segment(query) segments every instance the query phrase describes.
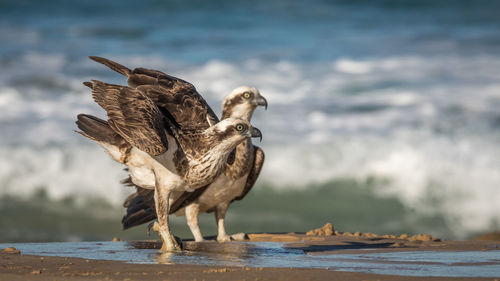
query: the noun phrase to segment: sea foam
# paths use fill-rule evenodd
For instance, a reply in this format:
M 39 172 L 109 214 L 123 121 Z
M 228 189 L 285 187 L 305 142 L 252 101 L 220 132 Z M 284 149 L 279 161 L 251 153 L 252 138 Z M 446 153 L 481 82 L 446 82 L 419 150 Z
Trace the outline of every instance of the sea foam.
M 284 191 L 290 188 L 306 190 L 312 186 L 341 178 L 353 178 L 362 182 L 368 178 L 378 178 L 387 181 L 375 191 L 381 196 L 397 197 L 407 206 L 421 212 L 441 212 L 447 215 L 448 222 L 456 231 L 464 234 L 479 230 L 486 230 L 500 223 L 500 189 L 500 163 L 499 132 L 500 78 L 492 74 L 500 67 L 500 59 L 493 56 L 477 56 L 466 59 L 451 55 L 442 57 L 400 56 L 359 60 L 343 58 L 327 63 L 300 64 L 289 61 L 268 62 L 256 59 L 234 62 L 215 60 L 199 65 L 184 64 L 162 57 L 129 56 L 109 57 L 127 65 L 153 67 L 192 82 L 217 113 L 221 110 L 221 99 L 235 87 L 245 85 L 257 87 L 270 103 L 268 111 L 257 108 L 252 123 L 263 131 L 264 139 L 261 145 L 266 153 L 266 162 L 259 182 Z M 102 117 L 106 114 L 91 99 L 90 91 L 80 83 L 91 78 L 117 83 L 124 83 L 123 77 L 108 70 L 103 66 L 82 59 L 75 61 L 60 56 L 44 59 L 42 55 L 30 54 L 18 62 L 8 62 L 13 72 L 3 76 L 0 88 L 0 128 L 2 135 L 0 142 L 0 193 L 24 196 L 44 187 L 52 199 L 75 195 L 79 198 L 100 197 L 117 206 L 131 189 L 123 188 L 118 182 L 126 175 L 119 164 L 113 162 L 97 145 L 75 133 L 74 119 L 78 113 L 89 113 Z M 33 83 L 19 84 L 19 77 Z M 43 73 L 47 64 L 52 71 Z M 31 71 L 24 72 L 28 64 Z

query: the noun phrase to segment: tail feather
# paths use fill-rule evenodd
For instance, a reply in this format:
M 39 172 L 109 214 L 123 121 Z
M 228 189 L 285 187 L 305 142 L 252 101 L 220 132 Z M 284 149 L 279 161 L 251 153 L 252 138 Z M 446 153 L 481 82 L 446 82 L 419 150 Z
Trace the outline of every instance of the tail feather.
M 86 137 L 95 141 L 105 142 L 116 145 L 120 145 L 124 141 L 122 137 L 112 130 L 107 121 L 101 119 L 91 115 L 83 114 L 78 114 L 76 124 L 81 131 L 76 131 Z
M 96 56 L 89 56 L 89 58 L 99 63 L 103 64 L 121 74 L 128 77 L 129 76 L 132 74 L 132 70 L 120 64 L 105 58 L 100 57 Z
M 156 211 L 146 210 L 143 209 L 129 215 L 124 216 L 122 220 L 122 225 L 124 230 L 136 226 L 146 223 L 152 220 L 156 219 Z
M 150 221 L 156 219 L 155 203 L 154 198 L 154 190 L 145 189 L 139 186 L 135 185 L 132 181 L 130 176 L 120 182 L 127 186 L 136 187 L 136 192 L 128 196 L 124 201 L 123 206 L 128 209 L 126 213 L 122 219 L 122 223 L 123 229 L 127 229 L 132 227 L 137 226 Z
M 122 221 L 122 225 L 124 230 L 129 228 L 143 224 L 152 220 L 156 219 L 156 213 L 154 205 L 154 191 L 144 194 L 144 198 L 141 194 L 141 188 L 137 186 L 138 191 L 127 198 L 123 206 L 127 208 L 127 213 L 123 216 Z

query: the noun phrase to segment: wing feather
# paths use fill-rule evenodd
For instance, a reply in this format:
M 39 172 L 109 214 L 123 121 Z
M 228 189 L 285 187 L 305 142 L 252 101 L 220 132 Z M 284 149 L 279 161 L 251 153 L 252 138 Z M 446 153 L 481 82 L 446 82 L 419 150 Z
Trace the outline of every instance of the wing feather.
M 119 73 L 125 76 L 129 76 L 130 75 L 132 71 L 128 68 L 120 64 L 105 58 L 94 56 L 89 56 L 89 58 L 97 62 L 105 65 Z
M 168 147 L 165 131 L 163 116 L 157 106 L 146 96 L 138 90 L 124 86 L 109 84 L 92 79 L 92 94 L 94 99 L 107 113 L 109 126 L 128 142 L 141 150 L 153 155 L 158 155 L 164 153 Z
M 137 68 L 131 70 L 122 65 L 107 59 L 98 57 L 89 57 L 95 61 L 101 63 L 118 72 L 128 77 L 128 85 L 133 88 L 136 88 L 150 98 L 158 107 L 163 108 L 171 114 L 174 120 L 182 131 L 203 131 L 212 125 L 220 121 L 208 104 L 198 92 L 194 86 L 190 83 L 181 79 L 171 76 L 160 71 L 143 68 Z

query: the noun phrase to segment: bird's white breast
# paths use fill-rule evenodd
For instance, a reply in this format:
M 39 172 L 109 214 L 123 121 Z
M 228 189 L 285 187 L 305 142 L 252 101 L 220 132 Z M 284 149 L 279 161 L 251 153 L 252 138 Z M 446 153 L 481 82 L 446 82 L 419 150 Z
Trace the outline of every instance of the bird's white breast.
M 134 147 L 130 150 L 130 155 L 126 164 L 128 167 L 132 180 L 135 184 L 148 189 L 154 189 L 158 181 L 165 189 L 174 190 L 185 189 L 185 185 L 184 182 L 180 176 L 176 174 L 175 165 L 173 161 L 173 154 L 177 146 L 172 147 L 174 148 L 169 147 L 169 150 L 161 155 L 153 157 L 146 153 Z
M 227 177 L 222 173 L 205 191 L 197 200 L 200 206 L 200 212 L 205 212 L 213 208 L 217 205 L 224 202 L 229 202 L 238 196 L 243 192 L 247 179 L 248 174 L 236 180 L 232 180 Z M 176 215 L 184 215 L 184 210 L 180 210 Z

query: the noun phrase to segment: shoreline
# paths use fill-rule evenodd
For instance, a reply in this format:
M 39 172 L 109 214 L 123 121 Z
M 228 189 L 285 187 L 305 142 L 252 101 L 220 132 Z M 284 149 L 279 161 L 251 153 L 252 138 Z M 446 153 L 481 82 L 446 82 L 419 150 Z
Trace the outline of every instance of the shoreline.
M 498 277 L 439 277 L 365 273 L 361 272 L 339 271 L 334 267 L 322 268 L 242 266 L 220 265 L 178 264 L 126 263 L 122 261 L 24 254 L 22 250 L 21 253 L 12 253 L 0 252 L 0 279 L 5 280 L 148 280 L 333 280 L 498 280 Z M 243 245 L 262 242 L 276 242 L 283 243 L 284 249 L 292 249 L 303 252 L 305 258 L 313 258 L 319 256 L 333 257 L 356 254 L 373 254 L 388 253 L 395 254 L 439 252 L 440 253 L 461 253 L 465 252 L 476 253 L 488 252 L 500 256 L 500 241 L 441 241 L 437 239 L 425 241 L 394 238 L 365 237 L 361 234 L 351 234 L 326 236 L 298 234 L 294 233 L 284 234 L 276 234 L 260 233 L 258 234 L 248 234 L 248 242 L 252 243 L 239 242 L 222 243 L 225 249 L 238 250 L 238 245 Z M 145 249 L 141 244 L 145 242 L 151 251 L 159 246 L 159 241 L 132 241 L 119 243 L 130 243 L 138 245 L 137 250 Z M 215 242 L 205 242 L 203 247 L 216 248 L 222 244 Z M 186 241 L 185 245 L 191 251 L 200 243 Z M 469 262 L 463 265 L 480 267 L 489 264 Z M 379 264 L 389 265 L 395 263 L 387 260 L 382 259 L 375 262 Z M 116 242 L 84 242 L 99 244 Z M 416 264 L 425 265 L 431 263 L 425 261 Z M 362 267 L 367 262 L 360 260 L 359 263 Z M 499 263 L 492 263 L 493 267 Z

